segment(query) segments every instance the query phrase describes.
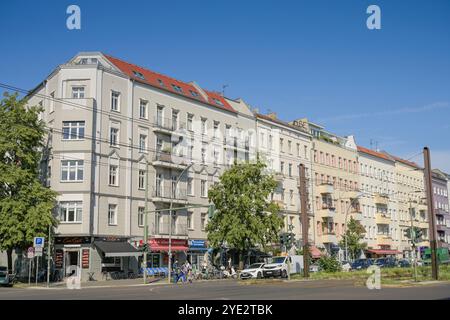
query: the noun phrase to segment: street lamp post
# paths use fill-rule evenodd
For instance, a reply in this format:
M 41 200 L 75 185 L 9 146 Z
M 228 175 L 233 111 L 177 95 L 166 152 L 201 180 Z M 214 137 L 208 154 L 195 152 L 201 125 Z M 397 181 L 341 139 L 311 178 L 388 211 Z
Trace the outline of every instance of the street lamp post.
M 169 238 L 168 259 L 168 282 L 170 285 L 171 281 L 171 271 L 172 263 L 171 265 L 172 251 L 172 245 L 171 247 L 172 241 L 172 215 L 173 201 L 176 195 L 178 183 L 183 175 L 183 174 L 189 170 L 189 168 L 193 166 L 193 162 L 184 169 L 178 177 L 176 181 L 174 186 L 175 190 L 172 190 L 172 192 L 169 211 Z
M 144 220 L 144 253 L 143 262 L 144 272 L 143 270 L 144 284 L 148 283 L 147 282 L 147 264 L 148 242 L 148 196 L 149 182 L 148 178 L 149 164 L 147 159 L 146 163 L 146 167 L 145 188 L 145 199 Z

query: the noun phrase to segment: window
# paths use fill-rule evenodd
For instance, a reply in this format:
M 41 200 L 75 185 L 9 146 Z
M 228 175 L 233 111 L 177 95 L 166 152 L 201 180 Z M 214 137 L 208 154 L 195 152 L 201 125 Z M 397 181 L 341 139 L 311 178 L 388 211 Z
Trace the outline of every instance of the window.
M 116 165 L 110 165 L 109 168 L 109 185 L 112 186 L 118 186 L 118 166 Z
M 208 134 L 207 133 L 207 119 L 203 118 L 201 120 L 201 133 L 204 135 Z
M 188 229 L 192 230 L 194 229 L 193 216 L 193 212 L 190 212 L 190 210 L 187 214 L 187 223 Z
M 83 121 L 63 121 L 63 140 L 79 140 L 84 139 L 85 126 L 85 122 Z
M 273 150 L 273 136 L 271 135 L 269 135 L 268 140 L 268 148 L 271 150 Z
M 111 110 L 115 111 L 119 111 L 120 109 L 120 93 L 116 91 L 111 91 Z
M 146 152 L 147 148 L 147 135 L 141 134 L 140 133 L 139 140 L 139 152 Z
M 224 106 L 223 103 L 219 100 L 215 98 L 211 99 L 218 105 L 220 106 Z
M 288 141 L 288 151 L 291 155 L 292 153 L 292 143 L 289 139 Z
M 138 181 L 138 188 L 141 189 L 145 189 L 145 183 L 146 171 L 144 170 L 139 170 Z
M 202 164 L 206 164 L 206 160 L 207 152 L 206 146 L 204 143 L 201 150 L 201 160 Z
M 300 146 L 301 145 L 297 143 L 297 156 L 300 157 L 301 155 Z
M 158 83 L 161 87 L 165 87 L 164 83 L 161 79 L 157 79 Z
M 139 72 L 135 71 L 133 71 L 134 76 L 142 80 L 145 80 L 145 78 L 143 74 Z
M 139 227 L 143 227 L 144 225 L 144 221 L 145 207 L 138 207 L 138 225 Z
M 119 129 L 117 128 L 111 127 L 110 130 L 110 146 L 117 146 L 118 144 L 118 137 Z
M 207 180 L 203 180 L 202 178 L 201 183 L 201 197 L 207 197 L 207 191 L 208 193 L 207 186 Z
M 84 161 L 82 160 L 62 160 L 61 163 L 61 181 L 83 181 L 84 165 Z
M 172 88 L 177 92 L 179 93 L 183 93 L 183 91 L 181 87 L 174 84 L 172 84 Z
M 192 96 L 194 97 L 198 97 L 199 95 L 196 91 L 190 90 L 189 90 Z
M 60 222 L 65 223 L 81 223 L 82 221 L 82 203 L 81 201 L 79 202 L 60 202 L 59 207 L 59 218 Z
M 214 128 L 213 132 L 214 138 L 218 138 L 219 136 L 219 124 L 221 124 L 217 121 L 214 121 Z
M 193 131 L 193 119 L 194 115 L 192 114 L 187 114 L 187 130 L 192 131 Z
M 294 200 L 293 194 L 293 190 L 290 190 L 290 204 L 293 205 L 294 205 L 294 201 L 293 198 Z
M 284 140 L 283 138 L 280 138 L 280 144 L 279 142 L 280 146 L 280 152 L 283 152 L 283 148 Z
M 144 100 L 140 100 L 139 117 L 142 119 L 147 119 L 148 117 L 147 108 L 148 102 Z
M 80 86 L 75 86 L 77 87 L 72 87 L 72 98 L 75 99 L 83 99 L 85 96 L 85 88 Z
M 108 224 L 111 225 L 117 225 L 117 215 L 116 211 L 117 205 L 113 204 L 109 204 L 108 207 Z
M 187 182 L 187 194 L 191 196 L 194 196 L 194 190 L 193 179 L 192 177 L 188 177 Z
M 50 98 L 51 96 L 49 103 L 49 113 L 55 112 L 54 111 L 54 104 L 55 92 L 51 92 L 53 93 L 50 93 Z
M 282 173 L 283 175 L 284 171 L 284 162 L 280 162 L 280 173 Z
M 202 213 L 201 216 L 201 230 L 204 231 L 206 226 L 206 220 L 207 216 L 206 213 Z
M 288 171 L 289 177 L 292 177 L 292 164 L 289 164 Z

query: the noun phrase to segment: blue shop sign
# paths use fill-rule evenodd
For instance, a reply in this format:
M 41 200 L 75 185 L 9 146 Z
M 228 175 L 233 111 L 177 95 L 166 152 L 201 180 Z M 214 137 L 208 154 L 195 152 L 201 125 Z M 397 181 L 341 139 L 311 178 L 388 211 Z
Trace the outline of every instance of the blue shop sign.
M 202 249 L 206 250 L 207 245 L 206 244 L 206 240 L 190 240 L 190 246 L 189 244 L 190 249 Z

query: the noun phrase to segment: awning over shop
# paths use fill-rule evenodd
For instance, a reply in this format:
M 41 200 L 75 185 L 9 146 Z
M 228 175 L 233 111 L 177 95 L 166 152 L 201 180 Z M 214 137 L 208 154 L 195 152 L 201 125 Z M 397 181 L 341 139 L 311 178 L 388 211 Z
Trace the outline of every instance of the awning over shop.
M 396 250 L 377 249 L 376 249 L 370 249 L 366 251 L 369 253 L 371 253 L 379 255 L 392 255 L 401 254 L 401 252 Z
M 315 246 L 310 246 L 309 249 L 311 253 L 313 259 L 314 258 L 320 258 L 322 256 L 322 252 Z
M 126 241 L 94 241 L 94 245 L 100 250 L 104 253 L 105 257 L 120 257 L 139 256 L 143 253 L 139 251 Z

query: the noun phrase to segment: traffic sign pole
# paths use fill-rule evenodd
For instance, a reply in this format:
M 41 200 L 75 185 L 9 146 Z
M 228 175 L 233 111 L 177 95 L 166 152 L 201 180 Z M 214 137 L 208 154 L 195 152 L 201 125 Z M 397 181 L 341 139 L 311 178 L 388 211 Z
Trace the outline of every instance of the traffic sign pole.
M 35 282 L 37 287 L 38 280 L 38 276 L 39 264 L 39 256 L 36 256 L 36 277 Z

